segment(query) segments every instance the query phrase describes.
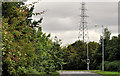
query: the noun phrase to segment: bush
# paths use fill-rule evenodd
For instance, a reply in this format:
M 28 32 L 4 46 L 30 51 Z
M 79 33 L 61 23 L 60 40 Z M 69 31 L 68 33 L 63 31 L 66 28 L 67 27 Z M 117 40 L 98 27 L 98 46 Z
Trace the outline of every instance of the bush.
M 112 61 L 114 62 L 105 61 L 105 70 L 108 71 L 120 71 L 120 61 Z

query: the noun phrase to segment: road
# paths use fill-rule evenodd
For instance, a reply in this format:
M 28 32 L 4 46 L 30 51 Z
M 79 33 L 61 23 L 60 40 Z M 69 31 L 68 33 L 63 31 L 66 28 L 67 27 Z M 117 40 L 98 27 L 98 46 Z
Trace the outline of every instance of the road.
M 104 76 L 102 75 L 98 75 L 98 74 L 87 71 L 59 71 L 60 75 L 61 76 Z

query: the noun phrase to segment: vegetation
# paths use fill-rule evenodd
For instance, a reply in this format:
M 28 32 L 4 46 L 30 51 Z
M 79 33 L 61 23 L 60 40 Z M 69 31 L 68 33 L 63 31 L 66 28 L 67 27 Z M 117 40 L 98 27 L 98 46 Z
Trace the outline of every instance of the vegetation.
M 67 46 L 63 47 L 61 47 L 61 40 L 60 40 L 56 37 L 55 36 L 54 40 L 50 39 L 50 34 L 46 35 L 46 34 L 42 32 L 42 26 L 38 25 L 42 22 L 43 18 L 40 18 L 37 22 L 36 20 L 32 20 L 32 15 L 40 15 L 44 13 L 45 11 L 38 13 L 33 13 L 35 3 L 31 4 L 28 5 L 28 6 L 21 2 L 13 2 L 9 3 L 7 2 L 3 2 L 2 5 L 2 32 L 2 65 L 3 71 L 2 76 L 11 76 L 30 75 L 47 75 L 45 76 L 52 75 L 59 75 L 56 70 L 62 70 L 60 69 L 67 70 L 86 70 L 87 67 L 86 56 L 87 43 L 79 40 Z M 90 41 L 88 44 L 89 50 L 90 65 L 90 69 L 95 70 L 99 70 L 101 69 L 102 55 L 102 48 L 101 50 L 102 44 L 102 39 L 104 39 L 105 45 L 105 70 L 108 71 L 120 71 L 120 49 L 119 51 L 120 46 L 118 42 L 120 42 L 120 35 L 116 36 L 113 36 L 111 40 L 110 37 L 111 34 L 110 31 L 106 28 L 103 30 L 105 31 L 104 36 L 101 36 L 100 41 L 99 43 Z M 100 71 L 96 73 L 104 73 Z M 111 73 L 109 72 L 104 72 L 107 73 Z
M 55 70 L 59 70 L 59 66 L 61 65 L 62 59 L 62 55 L 60 46 L 60 42 L 56 37 L 54 42 L 48 37 L 50 37 L 50 33 L 49 36 L 42 32 L 41 26 L 38 24 L 42 22 L 42 18 L 39 19 L 41 20 L 35 21 L 35 19 L 32 23 L 32 19 L 29 17 L 32 17 L 32 15 L 40 15 L 45 11 L 38 13 L 33 13 L 34 5 L 35 4 L 30 4 L 29 7 L 25 5 L 23 4 L 25 3 L 10 2 L 12 3 L 6 2 L 2 4 L 3 8 L 1 9 L 3 10 L 2 15 L 3 13 L 2 20 L 3 18 L 2 27 L 2 37 L 3 41 L 2 46 L 2 50 L 3 66 L 2 64 L 3 70 L 3 76 L 17 76 L 25 74 L 53 74 L 57 71 Z M 37 32 L 35 28 L 39 29 L 38 30 Z
M 120 72 L 115 72 L 107 71 L 95 70 L 90 70 L 93 72 L 101 75 L 108 76 L 120 76 Z
M 104 38 L 105 55 L 105 70 L 108 71 L 120 71 L 120 52 L 119 48 L 120 46 L 118 42 L 120 42 L 120 35 L 116 36 L 113 36 L 111 40 L 110 37 L 111 34 L 109 30 L 108 29 L 108 28 L 105 28 L 104 31 L 104 36 L 105 37 L 101 36 L 100 41 L 99 43 L 89 41 L 91 42 L 88 43 L 89 47 L 88 45 L 89 51 L 90 65 L 90 69 L 93 70 L 100 70 L 102 66 L 101 67 L 102 59 L 102 39 Z M 86 57 L 87 56 L 86 51 L 87 47 L 85 46 L 88 44 L 81 42 L 83 41 L 79 41 L 79 40 L 75 42 L 76 43 L 71 44 L 66 47 L 63 48 L 64 52 L 64 62 L 68 63 L 64 65 L 63 68 L 65 70 L 86 70 L 87 66 Z

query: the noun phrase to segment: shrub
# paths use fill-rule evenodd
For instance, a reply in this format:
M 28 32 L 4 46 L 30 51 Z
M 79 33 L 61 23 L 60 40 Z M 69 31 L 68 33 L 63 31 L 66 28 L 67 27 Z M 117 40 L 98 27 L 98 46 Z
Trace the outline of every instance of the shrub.
M 105 61 L 105 70 L 108 71 L 120 71 L 120 61 L 112 61 L 114 62 Z

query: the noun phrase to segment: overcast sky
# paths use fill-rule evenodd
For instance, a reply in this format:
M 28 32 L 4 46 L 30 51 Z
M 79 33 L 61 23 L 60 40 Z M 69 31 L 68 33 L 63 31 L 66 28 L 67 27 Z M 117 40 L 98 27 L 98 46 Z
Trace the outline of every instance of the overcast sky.
M 63 41 L 63 45 L 67 45 L 76 41 L 77 39 L 78 41 L 79 29 L 79 23 L 80 19 L 79 14 L 80 16 L 80 10 L 81 6 L 80 2 L 40 2 L 35 5 L 35 9 L 34 12 L 39 12 L 45 10 L 47 10 L 45 14 L 40 16 L 33 16 L 34 19 L 40 19 L 38 18 L 42 17 L 44 18 L 42 24 L 41 24 L 43 31 L 44 32 L 48 34 L 50 32 L 53 39 L 55 35 L 56 36 Z M 86 2 L 86 8 L 88 9 L 86 13 L 89 17 L 87 19 L 88 25 L 89 39 L 90 41 L 94 41 L 98 42 L 100 38 L 101 32 L 102 32 L 101 25 L 104 25 L 104 27 L 108 27 L 112 34 L 112 36 L 115 35 L 115 37 L 118 33 L 118 3 L 116 2 Z M 101 26 L 96 27 L 95 28 L 95 24 L 96 24 Z

